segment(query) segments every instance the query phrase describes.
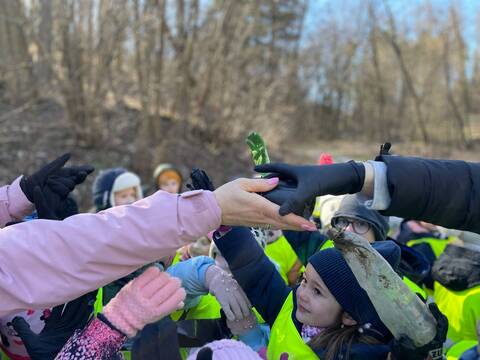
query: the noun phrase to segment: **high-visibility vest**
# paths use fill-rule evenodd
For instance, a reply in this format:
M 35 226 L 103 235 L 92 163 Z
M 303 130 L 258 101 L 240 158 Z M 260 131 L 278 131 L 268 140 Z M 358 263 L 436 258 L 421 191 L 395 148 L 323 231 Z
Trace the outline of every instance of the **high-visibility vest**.
M 304 341 L 295 326 L 292 319 L 293 305 L 293 291 L 291 291 L 284 303 L 271 329 L 270 335 L 270 339 L 267 351 L 267 358 L 273 360 L 279 360 L 283 353 L 288 353 L 288 360 L 314 360 L 319 358 L 315 353 Z
M 452 346 L 447 352 L 446 355 L 446 359 L 449 360 L 458 360 L 463 354 L 463 353 L 477 345 L 477 341 L 475 340 L 464 340 L 466 341 L 461 341 Z
M 447 245 L 449 244 L 450 240 L 448 239 L 443 239 L 427 237 L 426 238 L 422 238 L 411 240 L 406 243 L 406 245 L 410 247 L 414 247 L 415 245 L 424 244 L 424 243 L 428 244 L 431 248 L 435 256 L 435 258 L 438 258 L 444 251 Z
M 411 290 L 419 296 L 423 301 L 427 301 L 428 295 L 424 289 L 405 276 L 403 276 L 402 280 L 410 289 Z
M 437 282 L 434 282 L 434 295 L 435 301 L 440 311 L 448 318 L 449 326 L 447 336 L 450 343 L 456 343 L 465 340 L 477 341 L 476 323 L 480 318 L 480 285 L 461 291 L 453 291 L 446 288 Z
M 295 264 L 297 260 L 299 260 L 297 255 L 290 244 L 283 235 L 274 242 L 267 244 L 265 249 L 265 253 L 273 262 L 279 266 L 278 271 L 285 282 L 288 286 L 288 276 L 287 276 L 289 272 Z M 304 271 L 304 269 L 300 269 L 300 273 Z

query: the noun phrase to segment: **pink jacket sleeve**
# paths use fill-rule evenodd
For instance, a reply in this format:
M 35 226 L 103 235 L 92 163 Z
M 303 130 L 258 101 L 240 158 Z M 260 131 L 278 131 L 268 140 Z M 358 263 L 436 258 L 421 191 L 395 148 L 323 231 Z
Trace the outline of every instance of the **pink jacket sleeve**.
M 21 177 L 19 177 L 10 185 L 0 187 L 0 228 L 4 227 L 7 222 L 18 220 L 22 220 L 26 216 L 33 212 L 34 208 L 33 204 L 27 199 L 20 187 L 20 181 Z
M 199 190 L 176 195 L 160 191 L 131 205 L 112 208 L 96 214 L 80 214 L 61 221 L 37 220 L 0 229 L 0 317 L 23 309 L 51 307 L 60 304 L 105 285 L 132 272 L 143 265 L 174 253 L 179 248 L 218 227 L 221 220 L 221 212 L 212 192 Z

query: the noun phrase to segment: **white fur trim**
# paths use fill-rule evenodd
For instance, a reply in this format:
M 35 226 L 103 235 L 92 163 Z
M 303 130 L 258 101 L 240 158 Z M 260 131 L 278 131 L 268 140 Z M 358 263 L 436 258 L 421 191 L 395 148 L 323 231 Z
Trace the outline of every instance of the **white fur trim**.
M 139 177 L 135 174 L 131 172 L 125 172 L 117 177 L 114 182 L 110 194 L 110 204 L 115 207 L 114 193 L 131 187 L 136 187 L 138 199 L 143 199 L 143 192 L 141 186 L 141 181 Z

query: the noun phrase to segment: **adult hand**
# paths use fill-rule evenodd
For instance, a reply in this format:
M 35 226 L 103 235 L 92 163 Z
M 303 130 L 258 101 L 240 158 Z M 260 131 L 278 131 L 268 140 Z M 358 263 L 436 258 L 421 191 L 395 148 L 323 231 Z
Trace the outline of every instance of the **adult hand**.
M 325 195 L 329 194 L 336 195 L 359 192 L 362 188 L 365 177 L 365 169 L 363 164 L 352 161 L 351 162 L 326 165 L 292 165 L 281 163 L 275 163 L 260 165 L 255 167 L 255 171 L 262 173 L 270 173 L 269 177 L 279 177 L 282 182 L 282 184 L 274 189 L 263 194 L 266 198 L 280 206 L 280 215 L 286 215 L 292 213 L 299 215 L 303 215 L 306 204 L 313 204 L 317 196 Z
M 251 304 L 246 295 L 231 274 L 228 273 L 215 265 L 211 265 L 207 270 L 205 274 L 205 285 L 213 296 L 214 295 L 220 304 L 228 320 L 233 321 L 242 319 L 249 316 L 251 312 Z
M 44 329 L 38 334 L 34 333 L 24 318 L 20 317 L 15 317 L 12 321 L 12 326 L 22 340 L 31 359 L 36 360 L 54 359 L 67 341 L 73 334 L 75 330 L 82 329 L 87 323 L 93 311 L 93 306 L 97 292 L 95 291 L 84 295 L 64 305 L 60 305 L 54 308 L 51 314 L 46 320 Z
M 33 203 L 34 201 L 34 191 L 36 187 L 39 187 L 42 192 L 48 189 L 50 193 L 63 199 L 67 197 L 70 192 L 74 189 L 76 185 L 81 184 L 90 173 L 94 171 L 93 167 L 89 165 L 68 167 L 64 167 L 65 163 L 69 160 L 71 154 L 65 154 L 41 168 L 30 176 L 23 176 L 20 182 L 20 186 L 29 201 Z M 45 194 L 46 197 L 50 195 Z
M 269 201 L 262 196 L 258 194 L 268 192 L 276 187 L 279 180 L 278 178 L 264 179 L 250 179 L 240 178 L 223 185 L 214 191 L 217 202 L 222 211 L 222 225 L 239 225 L 257 227 L 261 227 L 266 224 L 272 226 L 277 229 L 290 229 L 300 231 L 304 230 L 311 231 L 316 231 L 315 225 L 302 217 L 292 214 L 284 216 L 279 215 L 279 206 Z

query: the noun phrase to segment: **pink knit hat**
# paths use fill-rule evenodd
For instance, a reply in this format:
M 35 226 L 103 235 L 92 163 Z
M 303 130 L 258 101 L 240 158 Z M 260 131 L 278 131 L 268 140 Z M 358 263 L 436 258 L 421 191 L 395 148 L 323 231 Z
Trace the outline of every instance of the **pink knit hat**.
M 225 340 L 220 340 L 209 343 L 202 348 L 196 351 L 187 358 L 187 360 L 196 360 L 198 352 L 207 347 L 211 349 L 213 354 L 212 356 L 212 360 L 262 360 L 262 358 L 252 349 L 240 341 L 223 339 Z

